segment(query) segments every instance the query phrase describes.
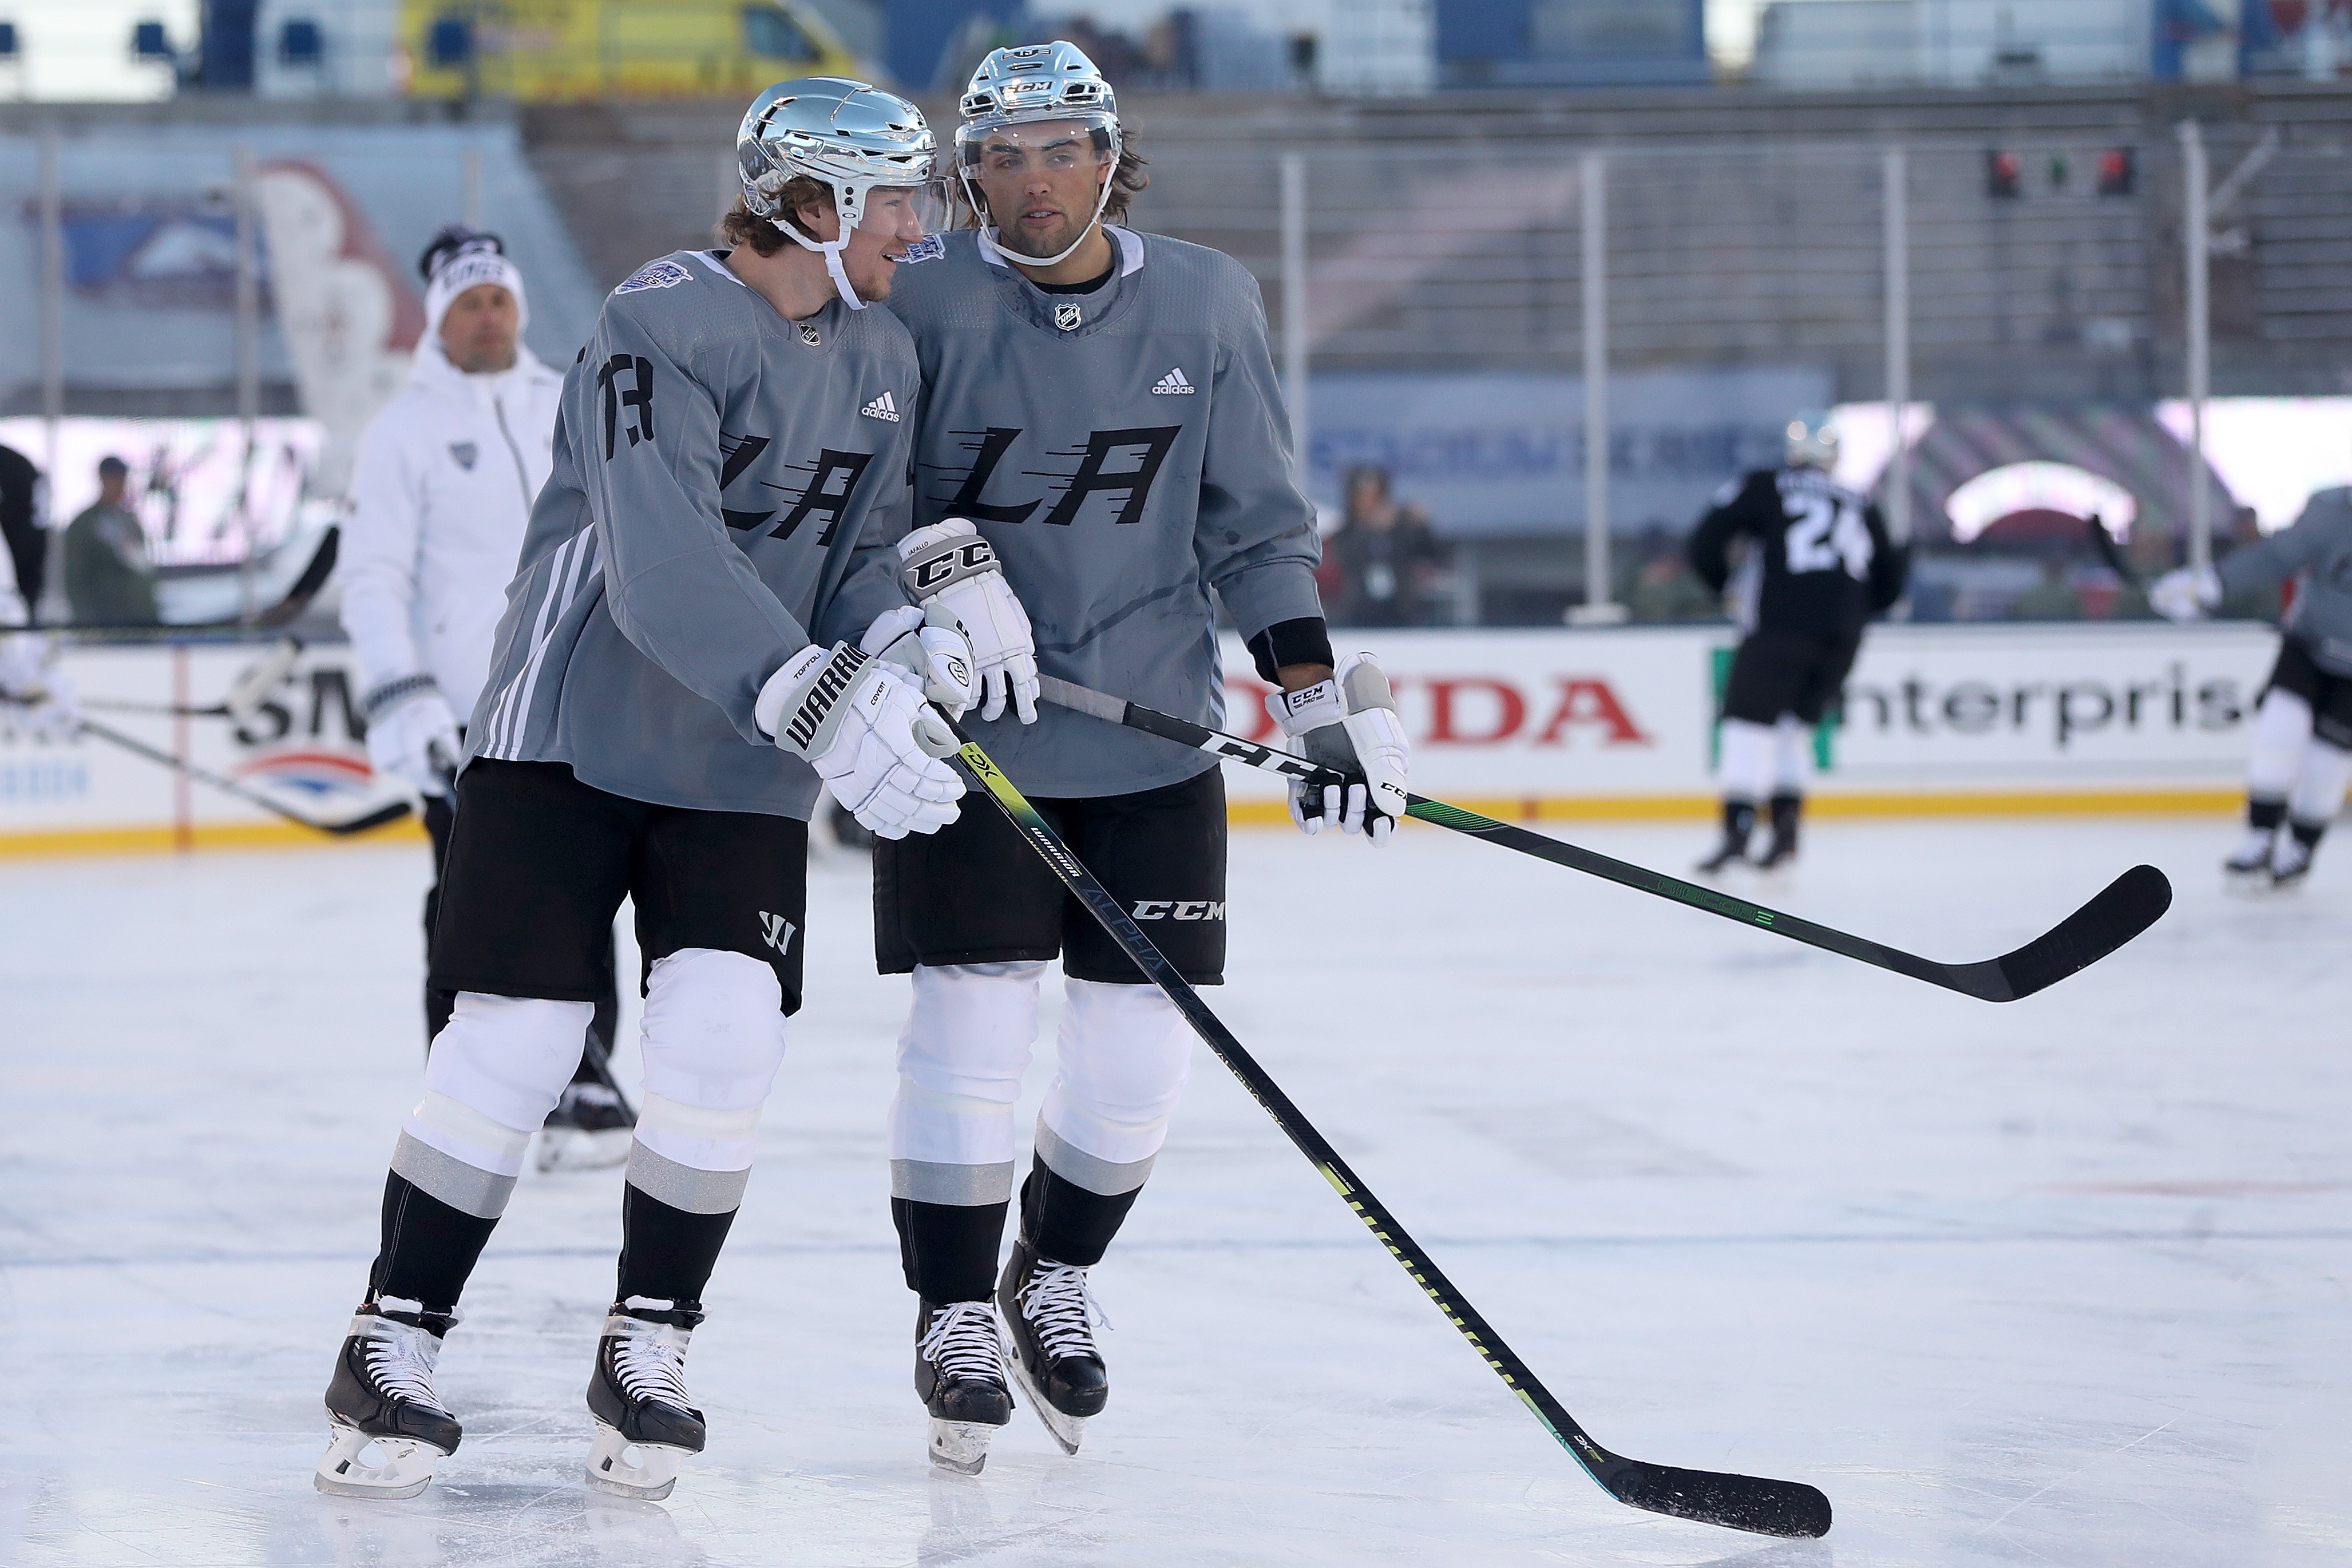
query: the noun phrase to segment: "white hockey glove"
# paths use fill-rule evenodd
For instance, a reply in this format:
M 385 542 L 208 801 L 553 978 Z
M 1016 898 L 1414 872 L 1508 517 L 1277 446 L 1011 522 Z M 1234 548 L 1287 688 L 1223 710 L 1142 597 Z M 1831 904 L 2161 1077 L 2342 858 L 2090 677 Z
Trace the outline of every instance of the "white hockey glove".
M 68 739 L 79 731 L 82 715 L 76 690 L 62 670 L 42 664 L 42 638 L 36 632 L 0 633 L 0 727 L 25 732 L 43 741 Z
M 1406 787 L 1410 749 L 1387 679 L 1369 654 L 1358 653 L 1342 659 L 1333 678 L 1297 692 L 1271 692 L 1265 700 L 1269 714 L 1307 759 L 1347 773 L 1354 781 L 1343 790 L 1334 785 L 1313 791 L 1303 780 L 1291 780 L 1289 805 L 1295 824 L 1312 837 L 1335 820 L 1345 834 L 1366 833 L 1375 846 L 1386 843 L 1408 806 Z
M 877 618 L 859 640 L 864 652 L 912 671 L 920 681 L 925 698 L 958 718 L 976 701 L 973 658 L 968 642 L 943 608 L 906 605 L 887 611 Z
M 362 713 L 366 725 L 365 741 L 373 770 L 402 779 L 424 796 L 440 796 L 448 793 L 448 779 L 461 759 L 462 748 L 454 714 L 432 676 L 419 673 L 379 682 L 362 700 Z
M 1024 725 L 1036 721 L 1039 676 L 1029 617 L 1005 578 L 993 549 L 970 521 L 951 518 L 914 531 L 899 542 L 904 585 L 927 607 L 936 603 L 961 626 L 975 659 L 982 720 L 997 720 L 1010 701 Z
M 2183 567 L 2166 574 L 2150 587 L 2148 596 L 2151 607 L 2172 621 L 2185 623 L 2200 619 L 2221 603 L 2222 592 L 2218 574 L 2210 568 Z
M 957 819 L 962 786 L 954 772 L 925 748 L 925 740 L 942 752 L 955 749 L 947 726 L 926 703 L 919 677 L 896 663 L 884 662 L 845 642 L 828 649 L 814 643 L 786 661 L 764 684 L 755 702 L 754 720 L 779 747 L 806 761 L 825 780 L 835 799 L 878 838 L 898 839 L 910 833 L 929 834 Z

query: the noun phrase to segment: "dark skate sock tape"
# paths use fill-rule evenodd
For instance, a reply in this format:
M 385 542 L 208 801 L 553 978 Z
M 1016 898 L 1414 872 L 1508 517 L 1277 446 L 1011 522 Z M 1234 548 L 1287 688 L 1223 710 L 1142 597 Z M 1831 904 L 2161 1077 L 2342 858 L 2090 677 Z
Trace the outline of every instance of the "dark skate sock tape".
M 446 1312 L 457 1306 L 467 1281 L 498 1221 L 471 1215 L 437 1199 L 396 1173 L 388 1173 L 382 1211 L 381 1250 L 370 1272 L 369 1299 L 387 1297 L 420 1301 L 428 1310 Z
M 2284 798 L 2273 799 L 2249 797 L 2247 811 L 2247 822 L 2250 828 L 2258 831 L 2273 832 L 2284 823 L 2287 812 L 2287 803 Z
M 970 1205 L 937 1204 L 893 1196 L 890 1212 L 900 1240 L 903 1270 L 907 1285 L 923 1300 L 938 1304 L 991 1299 L 1010 1200 Z
M 699 1303 L 737 1211 L 706 1214 L 677 1208 L 650 1195 L 633 1184 L 625 1184 L 623 1223 L 624 1236 L 614 1300 L 625 1301 L 633 1296 Z
M 1097 1194 L 1059 1174 L 1041 1162 L 1034 1163 L 1022 1189 L 1023 1233 L 1041 1258 L 1086 1268 L 1098 1263 L 1142 1190 L 1139 1185 L 1116 1194 Z

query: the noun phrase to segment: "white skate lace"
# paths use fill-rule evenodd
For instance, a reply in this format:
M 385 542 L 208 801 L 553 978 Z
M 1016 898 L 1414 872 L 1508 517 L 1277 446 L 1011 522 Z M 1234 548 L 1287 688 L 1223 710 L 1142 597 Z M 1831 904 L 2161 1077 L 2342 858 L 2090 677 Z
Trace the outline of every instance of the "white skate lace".
M 379 1392 L 393 1398 L 439 1409 L 441 1405 L 432 1384 L 440 1342 L 425 1330 L 380 1316 L 367 1315 L 353 1329 L 365 1341 L 364 1363 L 368 1379 Z
M 683 1358 L 690 1339 L 689 1331 L 617 1314 L 609 1319 L 605 1331 L 617 1340 L 613 1354 L 614 1373 L 624 1392 L 633 1400 L 647 1400 L 683 1410 L 693 1408 L 683 1378 Z
M 1048 1360 L 1058 1360 L 1073 1356 L 1097 1357 L 1092 1327 L 1110 1328 L 1109 1319 L 1089 1290 L 1086 1268 L 1040 1261 L 1027 1284 L 1015 1293 L 1026 1318 L 1034 1330 Z
M 1003 1381 L 1003 1351 L 999 1327 L 992 1305 L 984 1301 L 959 1301 L 940 1309 L 918 1345 L 919 1353 L 933 1363 L 941 1376 L 950 1381 L 978 1380 Z

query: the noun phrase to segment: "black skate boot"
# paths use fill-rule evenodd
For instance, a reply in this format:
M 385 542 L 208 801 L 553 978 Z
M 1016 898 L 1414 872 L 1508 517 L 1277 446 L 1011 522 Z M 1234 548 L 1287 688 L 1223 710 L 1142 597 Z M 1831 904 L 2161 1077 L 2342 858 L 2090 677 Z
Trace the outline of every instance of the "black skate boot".
M 1801 797 L 1794 794 L 1775 794 L 1769 802 L 1771 837 L 1765 851 L 1754 863 L 1760 868 L 1768 870 L 1785 868 L 1793 862 L 1797 855 L 1799 826 L 1801 812 Z
M 1714 853 L 1697 864 L 1696 870 L 1702 874 L 1717 874 L 1728 865 L 1746 864 L 1748 845 L 1755 825 L 1756 812 L 1752 802 L 1726 800 L 1722 806 L 1724 838 Z
M 545 1121 L 537 1153 L 537 1167 L 543 1173 L 605 1168 L 622 1164 L 628 1160 L 635 1122 L 634 1112 L 610 1087 L 597 1081 L 575 1081 L 566 1086 L 557 1106 Z
M 1009 1422 L 1013 1400 L 1003 1374 L 1003 1352 L 994 1310 L 990 1302 L 983 1300 L 937 1304 L 920 1300 L 916 1332 L 915 1388 L 930 1415 L 929 1447 L 931 1463 L 961 1474 L 976 1475 L 983 1468 L 989 1443 L 996 1430 Z
M 707 1431 L 702 1412 L 691 1406 L 683 1378 L 683 1363 L 692 1331 L 703 1319 L 699 1302 L 663 1300 L 634 1296 L 613 1307 L 604 1326 L 586 1397 L 596 1428 L 587 1468 L 591 1488 L 640 1500 L 659 1500 L 670 1495 L 684 1456 L 704 1450 Z
M 2287 832 L 2279 837 L 2274 844 L 2269 870 L 2273 889 L 2283 891 L 2299 888 L 2308 876 L 2317 845 L 2326 831 L 2326 825 L 2290 821 Z
M 2266 889 L 2270 885 L 2274 846 L 2286 819 L 2286 805 L 2282 800 L 2249 800 L 2246 834 L 2236 849 L 2224 860 L 2225 886 L 2235 891 L 2253 891 Z
M 322 1493 L 356 1497 L 406 1500 L 425 1491 L 440 1459 L 458 1447 L 462 1434 L 460 1423 L 444 1408 L 431 1384 L 445 1335 L 460 1314 L 425 1312 L 420 1302 L 387 1298 L 362 1304 L 352 1323 L 324 1400 L 332 1428 L 328 1447 L 314 1472 L 314 1487 Z
M 1099 1311 L 1087 1289 L 1087 1269 L 1041 1258 L 1024 1237 L 1017 1241 L 998 1286 L 998 1301 L 1013 1339 L 1014 1374 L 1045 1425 L 1066 1454 L 1077 1452 L 1086 1421 L 1106 1406 L 1108 1390 L 1107 1368 L 1092 1337 Z

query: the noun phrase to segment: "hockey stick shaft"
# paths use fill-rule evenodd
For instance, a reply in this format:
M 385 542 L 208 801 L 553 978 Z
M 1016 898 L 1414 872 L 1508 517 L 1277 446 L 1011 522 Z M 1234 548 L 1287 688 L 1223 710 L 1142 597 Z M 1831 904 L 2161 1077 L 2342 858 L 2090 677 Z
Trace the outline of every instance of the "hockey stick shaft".
M 411 807 L 405 800 L 394 801 L 348 821 L 320 818 L 294 809 L 236 780 L 218 774 L 85 717 L 79 721 L 79 731 L 165 766 L 235 797 L 307 827 L 339 837 L 379 827 L 409 815 Z
M 1801 1483 L 1660 1467 L 1611 1454 L 1592 1439 L 1435 1265 L 1087 868 L 1074 857 L 1038 812 L 970 736 L 949 721 L 958 743 L 954 757 L 1057 877 L 1184 1016 L 1195 1031 L 1476 1352 L 1596 1482 L 1620 1500 L 1644 1510 L 1753 1532 L 1783 1537 L 1817 1537 L 1830 1528 L 1831 1506 L 1821 1491 Z
M 2168 908 L 2171 889 L 2160 872 L 2145 865 L 2127 871 L 2058 926 L 2007 955 L 1973 963 L 1942 963 L 1421 795 L 1409 795 L 1408 816 L 1442 827 L 1984 1001 L 2006 1002 L 2028 995 L 2102 959 L 2145 930 Z M 1051 702 L 1259 769 L 1323 786 L 1346 784 L 1344 775 L 1307 760 L 1048 676 L 1042 680 L 1042 694 Z

